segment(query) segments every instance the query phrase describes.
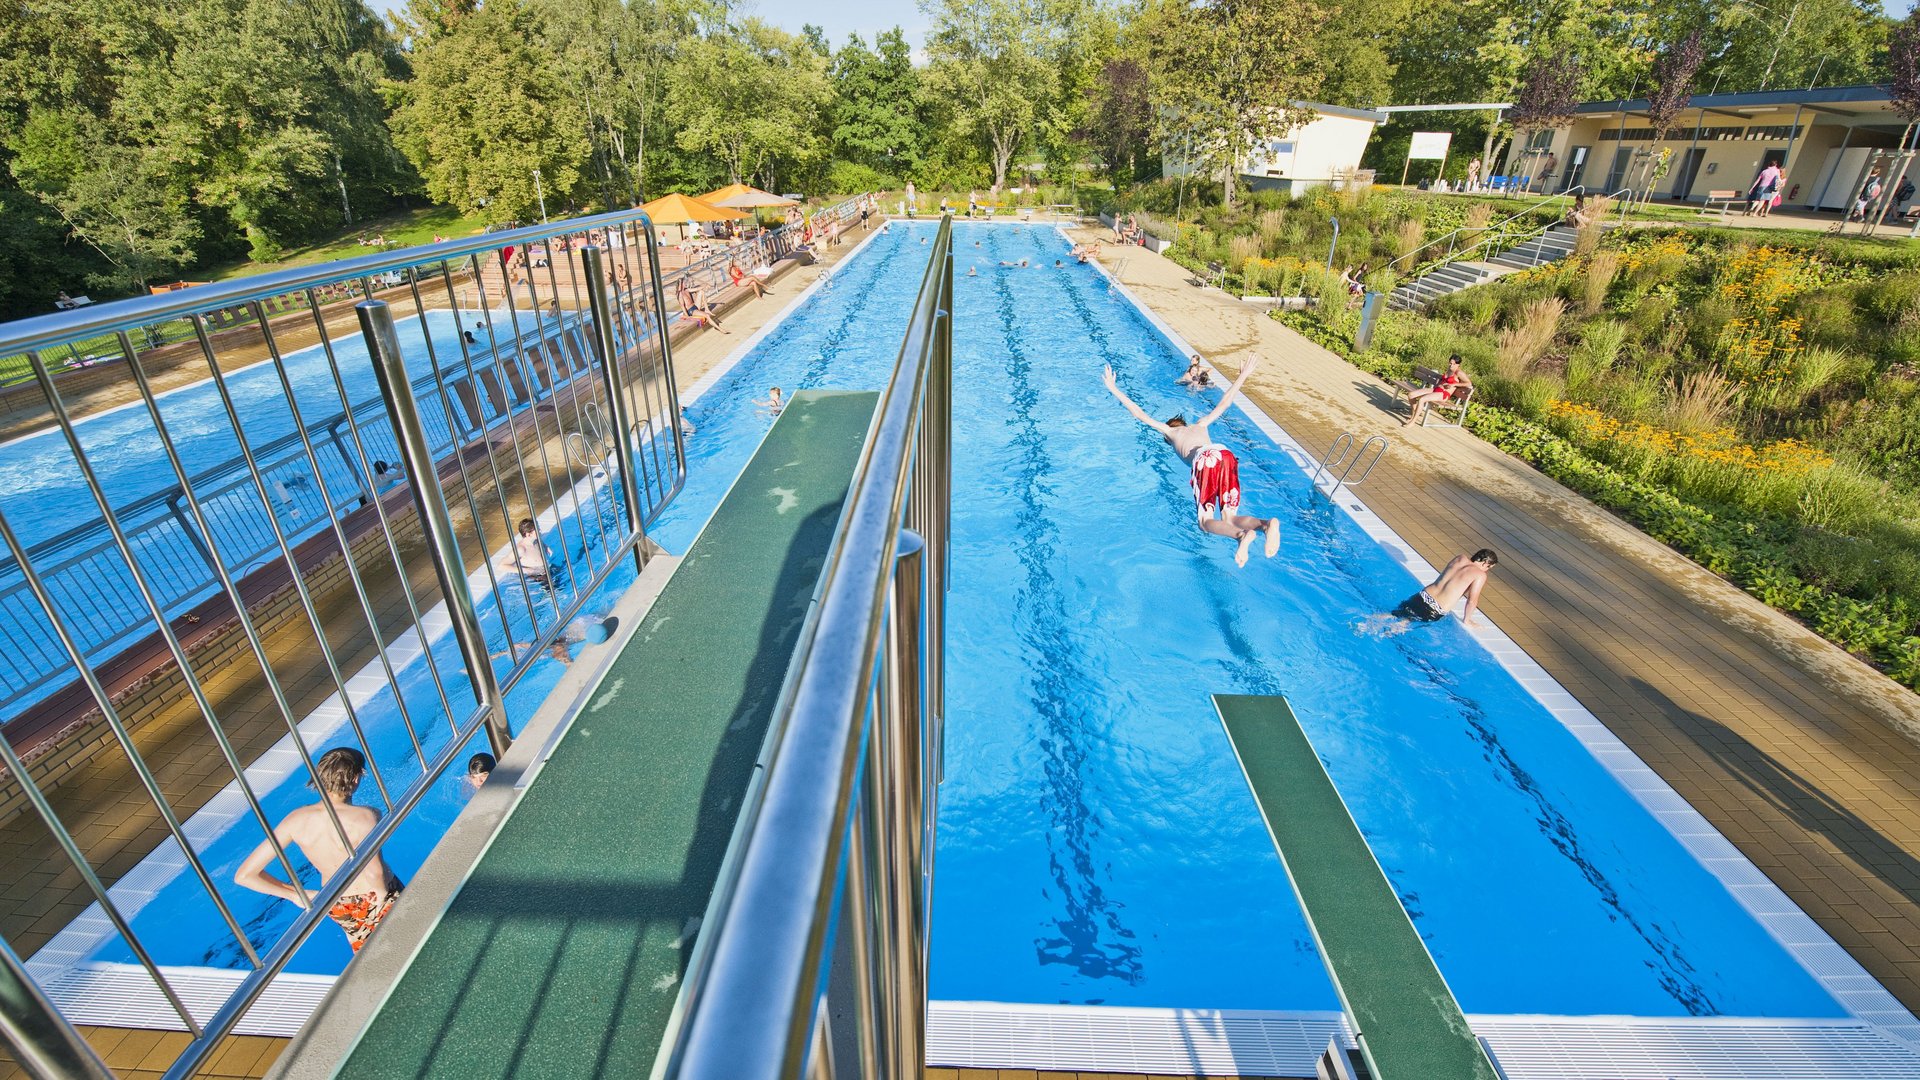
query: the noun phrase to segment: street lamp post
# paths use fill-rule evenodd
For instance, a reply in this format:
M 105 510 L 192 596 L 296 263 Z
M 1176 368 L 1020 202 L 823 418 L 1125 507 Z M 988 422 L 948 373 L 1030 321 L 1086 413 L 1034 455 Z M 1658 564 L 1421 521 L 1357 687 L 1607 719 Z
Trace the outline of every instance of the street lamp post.
M 540 208 L 542 224 L 548 224 L 547 211 L 545 207 L 541 171 L 537 166 L 533 168 L 532 173 L 536 188 L 536 193 Z

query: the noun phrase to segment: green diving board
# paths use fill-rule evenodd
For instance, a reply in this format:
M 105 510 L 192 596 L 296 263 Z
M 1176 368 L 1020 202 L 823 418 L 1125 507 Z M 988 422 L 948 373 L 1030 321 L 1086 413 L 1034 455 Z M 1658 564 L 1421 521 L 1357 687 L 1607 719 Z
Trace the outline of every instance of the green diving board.
M 1279 696 L 1213 695 L 1215 703 L 1346 1012 L 1373 1080 L 1498 1080 L 1498 1072 L 1480 1044 L 1287 701 Z
M 442 915 L 336 1075 L 356 1078 L 645 1077 L 651 1071 L 679 992 L 681 973 L 709 900 L 804 619 L 808 612 L 878 396 L 873 393 L 802 392 L 792 399 Z

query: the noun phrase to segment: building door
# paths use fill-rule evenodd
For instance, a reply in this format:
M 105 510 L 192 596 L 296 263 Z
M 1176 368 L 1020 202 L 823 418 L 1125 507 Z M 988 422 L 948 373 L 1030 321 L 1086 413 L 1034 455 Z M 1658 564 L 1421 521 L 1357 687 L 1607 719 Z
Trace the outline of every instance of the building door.
M 1696 147 L 1686 150 L 1676 172 L 1671 197 L 1676 200 L 1684 200 L 1688 198 L 1706 153 L 1706 148 Z
M 1611 194 L 1620 190 L 1624 187 L 1626 176 L 1632 160 L 1633 148 L 1622 146 L 1616 150 L 1615 156 L 1602 191 L 1596 194 Z
M 1565 171 L 1565 182 L 1562 188 L 1570 188 L 1581 184 L 1590 153 L 1590 148 L 1585 146 L 1576 146 L 1569 149 L 1569 158 Z

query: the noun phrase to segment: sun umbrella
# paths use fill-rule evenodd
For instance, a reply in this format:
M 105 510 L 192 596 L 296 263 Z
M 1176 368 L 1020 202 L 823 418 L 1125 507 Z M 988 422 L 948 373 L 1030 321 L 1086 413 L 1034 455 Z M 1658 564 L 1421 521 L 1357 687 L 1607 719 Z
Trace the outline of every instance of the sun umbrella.
M 696 198 L 679 194 L 672 194 L 645 204 L 641 208 L 657 224 L 680 224 L 742 219 L 749 216 L 736 210 L 714 206 Z
M 738 208 L 781 207 L 796 205 L 794 201 L 745 184 L 735 183 L 700 196 L 700 200 L 711 205 Z

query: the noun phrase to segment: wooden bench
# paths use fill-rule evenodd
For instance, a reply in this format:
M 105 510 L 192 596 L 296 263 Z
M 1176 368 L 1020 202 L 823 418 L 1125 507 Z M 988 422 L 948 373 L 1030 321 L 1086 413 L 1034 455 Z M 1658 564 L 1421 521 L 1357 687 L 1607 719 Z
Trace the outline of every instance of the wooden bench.
M 1215 261 L 1206 262 L 1204 273 L 1193 278 L 1195 284 L 1201 287 L 1220 287 L 1224 279 L 1225 269 L 1222 263 Z
M 1475 388 L 1470 385 L 1455 387 L 1452 397 L 1430 402 L 1422 418 L 1421 426 L 1459 427 L 1463 425 Z M 1441 372 L 1427 367 L 1415 366 L 1412 380 L 1397 380 L 1395 385 L 1403 395 L 1417 389 L 1430 389 L 1438 385 L 1445 377 Z M 1455 419 L 1451 422 L 1443 422 L 1436 425 L 1433 418 L 1443 409 L 1455 410 Z
M 1709 190 L 1704 204 L 1700 209 L 1701 215 L 1713 215 L 1723 220 L 1736 203 L 1744 200 L 1744 195 L 1741 191 L 1732 189 Z

